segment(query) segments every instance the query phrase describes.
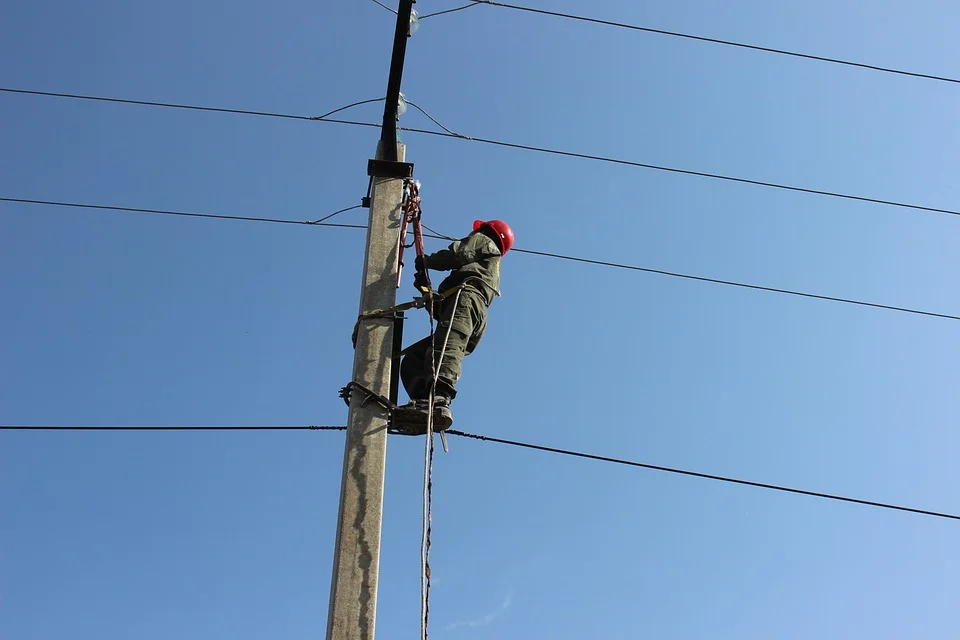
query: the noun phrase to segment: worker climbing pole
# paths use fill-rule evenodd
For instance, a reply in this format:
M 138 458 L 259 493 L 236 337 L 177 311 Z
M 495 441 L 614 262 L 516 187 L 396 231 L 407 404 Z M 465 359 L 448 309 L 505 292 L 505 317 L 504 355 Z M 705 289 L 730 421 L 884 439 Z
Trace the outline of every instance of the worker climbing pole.
M 499 289 L 499 261 L 513 243 L 513 233 L 502 221 L 477 221 L 471 234 L 442 251 L 426 256 L 423 247 L 419 186 L 413 179 L 413 164 L 405 162 L 405 146 L 399 142 L 397 121 L 406 45 L 414 18 L 413 0 L 399 0 L 380 140 L 376 158 L 368 162 L 370 189 L 363 205 L 370 207 L 358 319 L 353 332 L 355 351 L 352 379 L 340 392 L 349 407 L 326 640 L 373 640 L 375 631 L 387 433 L 425 434 L 424 496 L 421 556 L 422 615 L 421 640 L 426 640 L 429 616 L 433 430 L 442 432 L 454 422 L 450 410 L 463 357 L 474 350 L 485 328 L 487 309 Z M 397 306 L 395 293 L 400 284 L 407 229 L 412 226 L 416 253 L 414 283 L 420 295 L 412 301 Z M 403 311 L 413 308 L 427 308 L 430 319 L 430 335 L 401 352 Z M 430 269 L 452 271 L 436 292 L 430 284 Z M 407 405 L 397 407 L 400 380 L 411 399 Z
M 365 401 L 373 401 L 389 410 L 388 431 L 402 435 L 425 435 L 421 569 L 422 640 L 426 640 L 429 611 L 430 574 L 429 559 L 432 525 L 432 470 L 434 454 L 434 431 L 439 433 L 446 451 L 447 445 L 444 432 L 453 422 L 450 404 L 456 393 L 455 386 L 461 376 L 461 360 L 476 348 L 486 329 L 488 307 L 499 294 L 500 260 L 514 244 L 514 233 L 502 220 L 475 221 L 471 233 L 461 240 L 454 241 L 447 249 L 431 254 L 425 254 L 422 227 L 422 207 L 419 182 L 408 178 L 404 180 L 400 222 L 396 248 L 396 288 L 401 284 L 405 250 L 415 248 L 415 273 L 413 283 L 420 295 L 409 302 L 361 314 L 354 329 L 354 344 L 361 323 L 366 320 L 393 318 L 398 332 L 403 311 L 413 308 L 424 308 L 429 312 L 430 334 L 393 357 L 401 357 L 400 376 L 411 401 L 398 407 L 394 398 L 387 398 L 353 382 L 341 389 L 341 396 L 349 403 L 354 392 L 362 393 Z M 451 271 L 436 291 L 432 288 L 429 269 Z M 407 245 L 408 233 L 413 233 L 413 242 Z
M 400 370 L 401 380 L 411 400 L 407 405 L 392 408 L 390 424 L 391 432 L 409 435 L 425 434 L 422 535 L 421 540 L 421 640 L 426 640 L 429 619 L 430 573 L 429 559 L 432 529 L 432 474 L 435 428 L 439 431 L 445 451 L 448 447 L 444 432 L 453 422 L 450 404 L 456 393 L 455 386 L 460 377 L 461 360 L 474 350 L 485 331 L 488 307 L 499 293 L 500 259 L 514 244 L 514 232 L 501 220 L 475 221 L 472 233 L 462 240 L 454 241 L 448 249 L 429 255 L 424 252 L 420 184 L 408 179 L 404 187 L 403 216 L 398 241 L 397 284 L 399 288 L 408 224 L 412 227 L 416 252 L 414 286 L 423 295 L 420 299 L 430 317 L 430 331 L 428 336 L 404 350 Z M 429 274 L 430 268 L 452 272 L 441 284 L 439 293 L 433 290 Z

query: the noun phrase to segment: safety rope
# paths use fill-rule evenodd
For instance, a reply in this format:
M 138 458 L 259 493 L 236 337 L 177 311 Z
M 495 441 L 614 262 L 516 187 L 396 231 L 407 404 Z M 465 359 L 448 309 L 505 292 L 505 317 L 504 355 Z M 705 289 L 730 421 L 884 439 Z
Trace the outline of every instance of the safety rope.
M 424 249 L 421 225 L 421 201 L 419 195 L 419 182 L 407 179 L 404 184 L 404 217 L 401 227 L 398 250 L 398 288 L 400 281 L 400 274 L 403 264 L 402 260 L 407 224 L 412 223 L 414 236 L 414 247 L 422 269 L 417 271 L 417 279 L 422 278 L 422 284 L 418 285 L 424 294 L 423 298 L 429 314 L 431 381 L 428 393 L 427 420 L 425 444 L 421 544 L 421 640 L 428 640 L 429 600 L 431 584 L 429 557 L 432 529 L 432 472 L 434 452 L 433 429 L 433 412 L 438 366 L 435 355 L 436 299 L 429 276 L 429 271 L 422 264 Z

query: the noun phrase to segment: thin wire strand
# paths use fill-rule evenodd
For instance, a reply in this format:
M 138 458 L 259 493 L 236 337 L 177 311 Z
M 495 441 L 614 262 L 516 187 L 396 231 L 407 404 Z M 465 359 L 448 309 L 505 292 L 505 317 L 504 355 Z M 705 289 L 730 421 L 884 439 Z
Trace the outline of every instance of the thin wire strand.
M 948 519 L 960 520 L 960 515 L 915 508 L 911 507 L 801 489 L 716 475 L 598 455 L 488 436 L 480 435 L 449 429 L 446 433 L 466 438 L 535 450 L 567 456 L 582 458 L 614 464 L 623 465 L 729 483 L 784 492 L 837 501 Z
M 441 132 L 415 128 L 399 127 L 401 131 L 463 140 L 503 147 L 627 166 L 777 189 L 811 194 L 922 211 L 960 216 L 960 210 L 935 207 L 797 186 L 653 164 L 597 155 L 549 148 L 457 134 L 449 130 Z M 0 92 L 5 92 L 141 105 L 292 119 L 376 128 L 380 128 L 381 124 L 327 118 L 320 120 L 314 117 L 275 113 L 144 101 L 4 88 L 0 87 Z
M 670 277 L 769 292 L 873 308 L 960 321 L 960 315 L 947 314 L 845 298 L 811 293 L 753 284 L 694 275 L 626 264 L 578 257 L 555 253 L 519 248 L 511 248 L 513 252 L 614 268 L 648 273 Z M 424 224 L 422 225 L 434 235 L 427 236 L 435 239 L 455 241 L 457 238 L 442 234 Z
M 456 238 L 442 234 L 425 224 L 421 222 L 421 225 L 429 231 L 434 234 L 434 239 L 440 239 L 454 241 L 458 239 Z
M 363 207 L 362 203 L 353 206 L 338 210 L 323 217 L 315 221 L 308 222 L 308 224 L 315 225 L 319 225 L 339 214 L 343 213 Z
M 272 218 L 205 213 L 117 206 L 70 202 L 41 200 L 6 197 L 0 197 L 0 201 L 5 202 L 87 209 L 164 215 L 185 217 L 258 222 L 282 224 L 366 229 L 367 225 L 332 223 L 323 221 L 337 214 L 361 207 L 363 205 L 358 205 L 337 211 L 317 221 L 304 221 Z
M 722 285 L 860 306 L 951 320 L 960 320 L 960 315 L 949 314 L 845 298 L 720 279 L 627 264 L 579 257 L 515 247 L 511 251 L 518 253 L 608 267 Z M 66 202 L 61 202 L 0 197 L 0 201 L 89 209 L 100 209 L 127 212 L 246 221 L 359 229 L 367 229 L 366 225 L 303 221 L 187 212 Z M 424 235 L 436 239 L 453 241 L 457 238 L 441 234 L 425 224 L 423 226 L 435 235 Z
M 448 134 L 457 138 L 470 139 L 469 137 L 462 135 L 451 130 L 442 124 L 431 115 L 423 108 L 417 104 L 409 100 L 405 100 L 407 104 L 414 107 L 435 124 Z
M 901 70 L 893 68 L 803 53 L 787 50 L 677 32 L 565 13 L 499 2 L 492 0 L 477 0 L 476 4 L 481 4 L 584 22 L 698 41 L 792 57 L 905 76 L 956 84 L 960 84 L 960 79 L 923 73 Z
M 358 106 L 371 103 L 383 101 L 386 98 L 382 97 L 380 98 L 376 98 L 355 102 L 345 106 L 335 109 L 324 114 L 310 119 L 317 120 L 323 120 L 329 116 L 342 111 Z
M 436 12 L 424 15 L 418 17 L 421 21 L 428 18 L 447 14 L 456 12 L 471 8 L 482 3 L 478 1 L 475 1 L 468 4 L 458 7 L 446 10 Z
M 346 431 L 346 426 L 313 425 L 305 426 L 74 426 L 52 425 L 0 425 L 0 430 L 41 431 L 303 431 L 307 430 L 318 431 Z
M 394 9 L 381 2 L 380 0 L 371 0 L 374 2 L 378 5 L 387 10 L 397 15 L 398 11 Z

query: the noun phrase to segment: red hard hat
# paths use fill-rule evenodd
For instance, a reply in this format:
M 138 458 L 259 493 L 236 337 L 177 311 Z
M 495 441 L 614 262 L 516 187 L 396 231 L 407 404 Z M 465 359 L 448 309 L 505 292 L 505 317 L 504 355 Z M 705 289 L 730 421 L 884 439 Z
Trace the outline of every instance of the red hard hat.
M 484 227 L 490 228 L 500 240 L 502 255 L 506 254 L 514 244 L 514 233 L 508 224 L 501 220 L 493 220 L 487 221 L 475 220 L 473 226 L 474 233 Z

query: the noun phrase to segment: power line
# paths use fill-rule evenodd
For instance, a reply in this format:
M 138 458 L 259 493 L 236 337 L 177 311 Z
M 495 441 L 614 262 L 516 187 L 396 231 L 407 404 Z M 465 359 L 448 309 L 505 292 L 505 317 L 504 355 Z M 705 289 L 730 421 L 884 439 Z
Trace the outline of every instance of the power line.
M 51 92 L 0 87 L 0 92 L 27 95 L 64 98 L 69 99 L 166 108 L 255 116 L 306 121 L 316 121 L 379 128 L 378 124 L 327 118 L 329 115 L 349 107 L 382 100 L 382 98 L 367 100 L 356 103 L 337 109 L 322 116 L 309 116 L 262 111 L 203 106 L 178 103 L 139 100 L 56 92 Z
M 954 320 L 960 320 L 960 316 L 920 310 L 890 305 L 791 290 L 700 276 L 611 262 L 576 257 L 546 252 L 514 248 L 511 251 L 584 263 L 643 272 L 691 280 L 783 294 L 874 308 Z
M 0 430 L 41 431 L 302 431 L 306 430 L 317 431 L 345 431 L 347 426 L 322 426 L 318 425 L 302 426 L 74 426 L 52 425 L 0 425 Z
M 478 0 L 477 0 L 468 4 L 454 8 L 430 13 L 419 17 L 419 20 L 423 20 L 429 18 L 456 12 L 471 8 L 482 3 Z
M 735 484 L 832 500 L 949 519 L 960 520 L 960 515 L 914 508 L 910 507 L 801 489 L 710 474 L 592 454 L 481 435 L 472 434 L 455 430 L 447 430 L 448 434 L 466 438 L 558 454 L 670 473 Z
M 407 104 L 414 107 L 432 122 L 439 127 L 450 136 L 460 138 L 469 139 L 468 137 L 455 132 L 446 127 L 431 115 L 421 106 L 409 100 L 405 100 Z
M 521 248 L 512 248 L 513 252 L 646 273 L 722 285 L 860 306 L 952 320 L 960 320 L 960 315 L 955 315 L 839 297 L 811 293 L 676 272 L 615 262 L 605 261 Z M 0 197 L 0 201 L 89 209 L 99 209 L 126 212 L 155 214 L 190 217 L 286 224 L 361 229 L 366 229 L 365 225 L 322 222 L 327 218 L 347 210 L 358 208 L 360 205 L 341 210 L 317 221 L 309 221 L 239 216 L 129 207 L 123 207 L 83 203 L 63 202 L 4 197 Z M 424 224 L 434 235 L 426 235 L 435 239 L 454 240 L 454 238 L 437 232 Z
M 335 211 L 315 221 L 310 221 L 306 224 L 315 225 L 320 225 L 337 215 L 353 210 L 360 208 L 364 208 L 362 204 L 358 204 L 360 205 L 355 205 Z M 366 227 L 362 225 L 357 225 L 364 229 Z
M 357 205 L 336 211 L 316 221 L 304 221 L 261 217 L 241 216 L 195 212 L 117 206 L 69 202 L 40 200 L 6 197 L 0 197 L 0 201 L 6 202 L 88 209 L 165 215 L 186 217 L 258 222 L 282 224 L 365 229 L 367 225 L 347 224 L 324 222 L 335 215 L 361 207 L 363 205 Z
M 665 30 L 571 14 L 524 6 L 504 3 L 491 0 L 476 0 L 475 4 L 481 4 L 590 23 L 704 42 L 793 57 L 911 77 L 926 79 L 950 83 L 960 84 L 960 80 L 943 76 L 900 70 L 888 67 L 857 62 L 744 43 Z
M 809 188 L 726 175 L 671 167 L 604 156 L 555 149 L 470 136 L 446 133 L 413 128 L 404 128 L 405 131 L 448 138 L 459 139 L 491 145 L 608 163 L 726 181 L 778 189 L 883 205 L 960 216 L 960 210 L 932 207 L 896 201 Z
M 456 139 L 503 147 L 627 166 L 777 189 L 915 210 L 960 216 L 960 210 L 934 207 L 884 199 L 830 191 L 727 175 L 666 166 L 592 154 L 583 153 L 458 134 L 448 130 L 441 132 L 416 128 L 400 127 L 402 131 Z M 379 124 L 364 122 L 257 111 L 144 101 L 93 96 L 14 89 L 0 87 L 0 92 L 5 92 L 76 99 L 205 111 L 312 121 L 375 128 L 380 128 Z
M 359 101 L 343 106 L 311 119 L 314 120 L 324 120 L 329 116 L 342 111 L 358 106 L 371 103 L 383 101 L 386 98 L 380 97 L 382 98 L 376 98 Z
M 381 7 L 395 14 L 397 13 L 397 11 L 383 3 L 379 0 L 371 0 L 375 3 Z
M 686 476 L 831 500 L 954 520 L 960 520 L 958 515 L 851 497 L 717 475 L 599 455 L 460 431 L 450 429 L 446 433 L 452 435 L 484 442 L 489 442 L 550 453 Z M 0 425 L 0 430 L 41 431 L 318 431 L 346 431 L 346 426 L 124 426 L 76 426 L 54 425 Z
M 514 252 L 615 268 L 654 274 L 690 280 L 796 296 L 868 307 L 955 320 L 960 320 L 960 316 L 913 309 L 832 296 L 823 295 L 726 280 L 619 263 L 577 257 L 554 253 L 518 248 L 512 248 Z M 438 232 L 427 225 L 421 223 L 423 227 L 432 233 L 434 238 L 453 241 L 457 239 Z

